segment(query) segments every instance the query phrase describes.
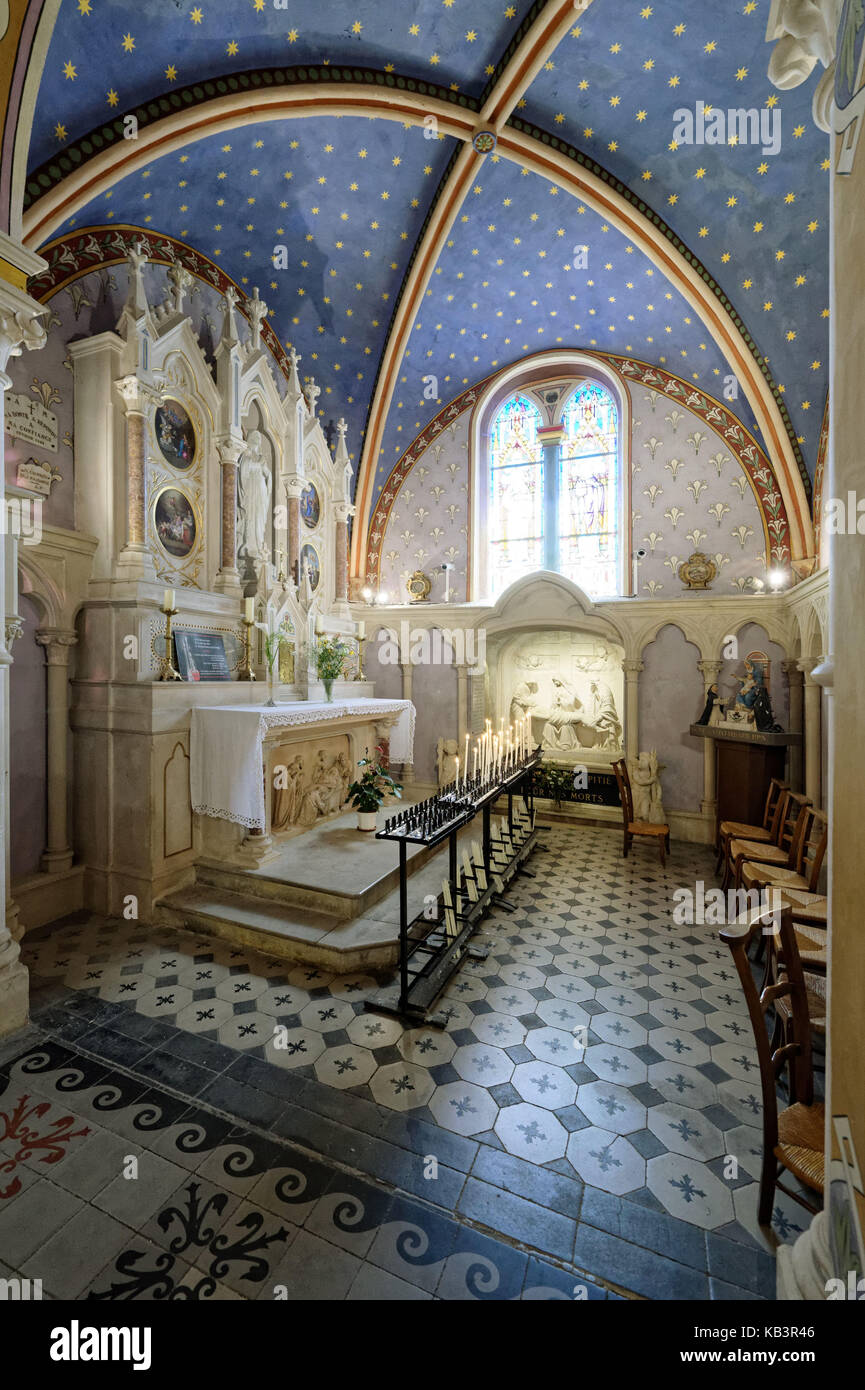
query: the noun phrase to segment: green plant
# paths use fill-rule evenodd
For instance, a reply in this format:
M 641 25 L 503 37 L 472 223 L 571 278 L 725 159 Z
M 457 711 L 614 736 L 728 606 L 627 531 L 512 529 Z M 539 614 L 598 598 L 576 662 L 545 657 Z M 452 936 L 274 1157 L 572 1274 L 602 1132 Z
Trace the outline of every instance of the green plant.
M 565 795 L 573 786 L 573 769 L 560 765 L 545 763 L 540 766 L 537 790 L 538 794 L 551 797 L 556 807 L 560 807 L 563 801 L 571 798 Z
M 317 644 L 315 650 L 315 661 L 317 674 L 322 681 L 338 679 L 342 675 L 345 661 L 350 654 L 351 649 L 338 637 L 321 639 Z
M 279 631 L 272 631 L 265 635 L 264 642 L 265 654 L 268 670 L 272 672 L 279 657 L 281 646 L 286 640 L 284 632 Z
M 370 759 L 367 748 L 364 757 L 358 761 L 357 767 L 364 769 L 360 778 L 348 787 L 348 800 L 360 812 L 377 812 L 387 795 L 392 795 L 401 800 L 402 789 L 375 759 Z M 381 756 L 382 748 L 376 747 L 375 753 Z

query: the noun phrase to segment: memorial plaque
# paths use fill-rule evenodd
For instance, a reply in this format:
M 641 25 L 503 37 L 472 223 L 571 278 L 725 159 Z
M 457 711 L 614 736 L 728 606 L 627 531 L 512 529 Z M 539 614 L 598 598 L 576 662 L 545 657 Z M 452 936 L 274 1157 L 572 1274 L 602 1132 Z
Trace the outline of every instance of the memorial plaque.
M 57 417 L 41 401 L 19 393 L 9 393 L 6 398 L 5 413 L 5 428 L 8 434 L 16 439 L 32 443 L 43 449 L 56 453 L 58 449 L 58 430 Z
M 179 629 L 173 633 L 177 668 L 185 681 L 200 681 L 231 680 L 232 676 L 225 641 L 226 633 Z

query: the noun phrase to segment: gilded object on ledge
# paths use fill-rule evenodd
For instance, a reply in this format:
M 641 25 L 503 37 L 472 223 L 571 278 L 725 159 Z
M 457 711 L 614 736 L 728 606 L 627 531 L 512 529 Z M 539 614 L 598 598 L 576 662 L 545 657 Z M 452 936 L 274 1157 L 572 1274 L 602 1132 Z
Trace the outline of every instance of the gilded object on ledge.
M 714 562 L 702 552 L 694 551 L 678 568 L 678 575 L 686 588 L 690 590 L 705 590 L 709 588 L 717 573 L 717 568 Z
M 432 584 L 430 578 L 420 570 L 416 570 L 409 578 L 406 586 L 412 602 L 423 602 L 427 600 L 432 588 Z

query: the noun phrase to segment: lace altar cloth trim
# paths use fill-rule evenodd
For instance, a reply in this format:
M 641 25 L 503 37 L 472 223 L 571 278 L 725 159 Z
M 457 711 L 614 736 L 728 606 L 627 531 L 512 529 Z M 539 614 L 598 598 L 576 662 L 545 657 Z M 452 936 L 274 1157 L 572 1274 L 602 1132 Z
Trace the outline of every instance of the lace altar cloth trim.
M 266 820 L 263 768 L 263 739 L 270 729 L 310 724 L 338 724 L 344 720 L 366 715 L 372 721 L 397 715 L 389 734 L 391 760 L 401 763 L 412 763 L 416 713 L 411 701 L 362 698 L 329 702 L 302 702 L 273 710 L 258 706 L 232 706 L 192 709 L 190 748 L 190 787 L 193 812 L 231 821 L 250 829 L 265 830 Z

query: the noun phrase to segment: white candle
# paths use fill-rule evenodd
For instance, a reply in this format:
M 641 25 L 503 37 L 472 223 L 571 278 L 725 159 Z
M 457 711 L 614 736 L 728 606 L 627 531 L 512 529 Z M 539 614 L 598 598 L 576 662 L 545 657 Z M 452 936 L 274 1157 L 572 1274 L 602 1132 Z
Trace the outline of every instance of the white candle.
M 470 736 L 467 731 L 465 738 L 465 755 L 463 769 L 464 783 L 468 775 L 469 757 L 469 752 Z
M 478 748 L 476 744 L 473 750 L 473 771 L 472 776 L 473 780 L 477 780 L 478 770 Z
M 456 758 L 455 789 L 458 790 L 459 786 L 459 775 L 460 761 L 458 755 Z
M 175 591 L 171 589 L 165 589 L 163 599 L 163 611 L 172 611 L 175 607 Z
M 357 622 L 356 627 L 356 634 L 359 639 L 363 639 L 365 635 L 365 624 L 362 620 Z
M 247 597 L 244 601 L 244 614 L 246 622 L 250 623 L 254 622 L 254 597 Z

